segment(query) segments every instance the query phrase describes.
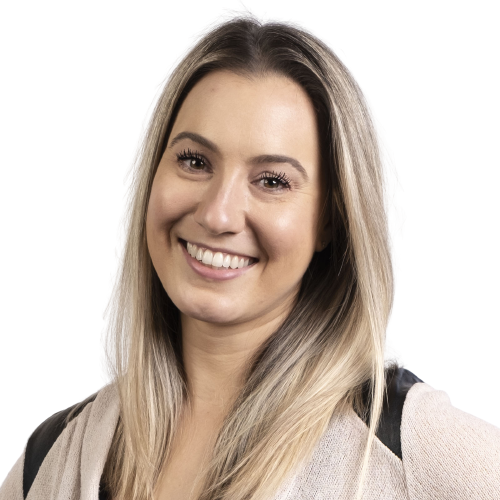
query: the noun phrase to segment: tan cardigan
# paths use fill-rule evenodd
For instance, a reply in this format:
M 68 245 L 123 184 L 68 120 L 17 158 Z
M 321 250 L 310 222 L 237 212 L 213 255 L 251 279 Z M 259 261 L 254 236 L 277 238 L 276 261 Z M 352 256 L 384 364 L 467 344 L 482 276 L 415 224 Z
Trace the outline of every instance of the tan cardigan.
M 425 383 L 416 383 L 410 388 L 403 405 L 400 431 L 402 459 L 376 438 L 363 498 L 367 500 L 431 500 L 500 499 L 500 429 L 453 407 L 445 393 L 434 389 Z M 37 474 L 29 488 L 26 500 L 98 500 L 100 480 L 119 414 L 119 402 L 114 386 L 105 386 L 60 433 L 43 460 Z M 274 500 L 306 500 L 353 499 L 356 491 L 356 465 L 361 459 L 367 432 L 367 425 L 352 411 L 348 415 L 333 418 L 329 427 L 317 446 L 311 460 L 300 467 L 292 477 L 284 483 Z M 23 500 L 23 474 L 25 453 L 22 454 L 0 489 L 0 500 Z

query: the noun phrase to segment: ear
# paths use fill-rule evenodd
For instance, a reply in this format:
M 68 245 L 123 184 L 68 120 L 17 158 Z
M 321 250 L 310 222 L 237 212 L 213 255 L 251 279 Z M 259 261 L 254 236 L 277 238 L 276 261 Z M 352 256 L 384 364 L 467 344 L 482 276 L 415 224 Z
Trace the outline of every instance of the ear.
M 328 220 L 318 232 L 318 235 L 316 240 L 315 251 L 318 252 L 323 251 L 332 240 L 332 233 L 330 220 Z
M 330 196 L 323 192 L 321 197 L 322 199 L 322 207 L 321 207 L 317 229 L 317 236 L 315 246 L 315 251 L 320 252 L 324 250 L 333 239 L 333 217 L 332 210 L 329 205 Z

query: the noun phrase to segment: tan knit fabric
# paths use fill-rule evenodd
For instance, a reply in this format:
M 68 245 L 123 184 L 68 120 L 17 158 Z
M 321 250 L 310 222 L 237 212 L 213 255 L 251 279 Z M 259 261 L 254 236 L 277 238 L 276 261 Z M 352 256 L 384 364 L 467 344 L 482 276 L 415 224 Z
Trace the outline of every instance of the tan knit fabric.
M 419 382 L 410 389 L 404 405 L 401 432 L 403 456 L 402 461 L 377 439 L 372 453 L 363 500 L 452 500 L 500 499 L 500 429 L 452 407 L 446 394 Z M 98 500 L 99 482 L 117 421 L 119 410 L 118 397 L 112 385 L 100 391 L 94 402 L 87 405 L 81 414 L 72 421 L 59 437 L 46 457 L 30 490 L 27 500 Z M 367 427 L 353 411 L 346 415 L 333 418 L 327 431 L 318 444 L 311 459 L 300 467 L 283 485 L 274 500 L 308 500 L 353 499 L 356 491 L 357 474 L 367 434 Z M 0 500 L 22 500 L 22 473 L 24 456 L 20 457 L 0 489 Z
M 403 408 L 402 431 L 402 442 L 403 462 L 409 494 L 411 500 L 486 499 L 500 499 L 500 429 L 453 407 L 446 393 L 434 390 L 426 384 L 415 384 L 409 392 Z
M 24 453 L 17 461 L 9 473 L 7 477 L 4 482 L 0 488 L 0 500 L 23 500 L 23 475 L 24 457 Z

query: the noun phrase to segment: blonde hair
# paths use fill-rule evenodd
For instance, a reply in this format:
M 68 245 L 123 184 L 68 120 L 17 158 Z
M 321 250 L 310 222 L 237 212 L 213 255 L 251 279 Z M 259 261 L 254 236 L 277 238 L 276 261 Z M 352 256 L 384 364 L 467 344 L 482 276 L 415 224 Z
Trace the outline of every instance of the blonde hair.
M 317 112 L 327 196 L 326 210 L 330 216 L 333 240 L 323 251 L 315 253 L 303 280 L 296 303 L 287 319 L 260 348 L 253 359 L 245 385 L 220 429 L 199 500 L 262 500 L 271 498 L 290 474 L 308 458 L 334 416 L 354 407 L 363 412 L 360 393 L 363 386 L 370 386 L 370 425 L 364 458 L 359 468 L 359 496 L 382 405 L 384 390 L 384 351 L 385 331 L 392 303 L 393 284 L 383 192 L 383 180 L 376 137 L 362 93 L 346 68 L 326 45 L 302 29 L 283 23 L 261 23 L 250 17 L 237 17 L 214 28 L 202 38 L 173 71 L 156 106 L 138 157 L 128 215 L 128 230 L 121 270 L 115 287 L 109 331 L 113 349 L 113 370 L 121 401 L 121 415 L 103 476 L 115 499 L 151 499 L 162 467 L 168 459 L 181 412 L 188 399 L 181 349 L 179 313 L 162 286 L 152 264 L 146 244 L 145 221 L 152 183 L 177 113 L 188 92 L 209 71 L 228 70 L 251 77 L 273 73 L 291 78 L 305 89 Z

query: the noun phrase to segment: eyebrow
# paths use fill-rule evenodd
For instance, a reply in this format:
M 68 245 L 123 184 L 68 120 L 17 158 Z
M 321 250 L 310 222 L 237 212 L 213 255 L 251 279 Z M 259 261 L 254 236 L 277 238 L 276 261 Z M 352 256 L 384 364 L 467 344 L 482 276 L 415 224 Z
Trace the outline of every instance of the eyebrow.
M 298 171 L 307 182 L 309 179 L 308 174 L 299 161 L 294 158 L 285 155 L 273 154 L 266 154 L 252 157 L 249 161 L 254 164 L 277 163 L 288 163 Z M 216 144 L 203 136 L 192 132 L 184 131 L 175 136 L 168 147 L 171 148 L 184 139 L 189 139 L 205 147 L 215 153 L 220 153 L 220 151 Z

